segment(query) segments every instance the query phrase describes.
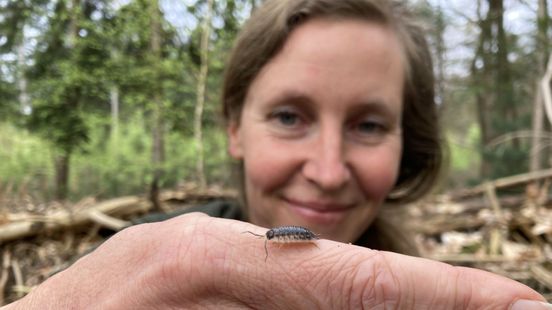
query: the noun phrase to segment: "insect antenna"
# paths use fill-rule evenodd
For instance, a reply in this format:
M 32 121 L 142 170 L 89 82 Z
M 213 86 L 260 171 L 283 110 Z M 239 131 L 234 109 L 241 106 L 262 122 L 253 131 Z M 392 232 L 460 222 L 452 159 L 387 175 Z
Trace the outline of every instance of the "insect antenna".
M 249 233 L 255 236 L 260 237 L 266 237 L 263 235 L 257 234 L 250 231 L 245 231 L 241 233 Z

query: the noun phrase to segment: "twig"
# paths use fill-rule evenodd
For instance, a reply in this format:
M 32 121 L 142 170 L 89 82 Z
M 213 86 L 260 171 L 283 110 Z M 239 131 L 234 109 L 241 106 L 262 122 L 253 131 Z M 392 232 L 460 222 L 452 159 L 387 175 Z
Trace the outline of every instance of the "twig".
M 541 134 L 535 137 L 531 130 L 523 130 L 519 131 L 511 132 L 500 136 L 494 139 L 484 147 L 489 148 L 493 148 L 499 146 L 499 145 L 513 140 L 525 138 L 534 138 L 546 140 L 552 140 L 552 133 Z
M 489 246 L 490 255 L 498 255 L 501 251 L 502 246 L 504 237 L 503 231 L 505 230 L 504 227 L 502 211 L 493 184 L 489 182 L 486 185 L 485 193 L 491 205 L 497 224 L 492 226 L 491 230 Z
M 127 226 L 131 223 L 129 222 L 115 218 L 105 214 L 98 210 L 91 210 L 88 214 L 89 219 L 94 222 L 103 226 L 111 229 L 115 231 L 118 231 Z
M 12 264 L 11 262 L 12 271 L 14 275 L 15 281 L 15 286 L 18 287 L 24 287 L 23 275 L 22 274 L 21 269 L 17 260 L 13 260 Z M 16 294 L 19 299 L 25 295 L 20 290 L 16 290 Z
M 5 303 L 5 296 L 4 296 L 6 284 L 8 279 L 9 274 L 9 270 L 11 259 L 11 255 L 10 251 L 6 248 L 3 252 L 2 259 L 2 268 L 0 278 L 0 305 L 4 305 Z

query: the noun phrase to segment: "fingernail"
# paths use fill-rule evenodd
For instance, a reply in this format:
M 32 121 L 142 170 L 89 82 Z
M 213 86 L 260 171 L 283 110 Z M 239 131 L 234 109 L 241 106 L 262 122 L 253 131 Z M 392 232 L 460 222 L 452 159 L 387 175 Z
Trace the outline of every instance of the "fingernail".
M 511 310 L 552 310 L 552 304 L 549 304 L 544 302 L 529 300 L 518 300 L 512 305 Z

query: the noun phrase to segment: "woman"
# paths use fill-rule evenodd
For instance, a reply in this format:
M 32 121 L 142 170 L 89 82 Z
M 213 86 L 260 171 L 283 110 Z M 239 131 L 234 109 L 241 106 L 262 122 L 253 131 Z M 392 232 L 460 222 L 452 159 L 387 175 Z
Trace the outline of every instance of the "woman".
M 43 308 L 61 309 L 70 308 L 130 309 L 145 308 L 260 308 L 264 309 L 361 308 L 476 308 L 547 309 L 542 296 L 519 283 L 487 273 L 374 249 L 394 249 L 397 244 L 374 228 L 374 222 L 384 201 L 414 199 L 427 192 L 439 168 L 441 155 L 437 134 L 429 57 L 420 31 L 411 24 L 401 8 L 385 0 L 268 0 L 244 28 L 229 63 L 224 92 L 230 154 L 242 164 L 243 198 L 249 223 L 192 213 L 159 223 L 133 226 L 119 233 L 66 270 L 52 277 L 20 301 L 7 307 L 16 309 Z M 329 240 L 318 240 L 315 247 L 303 245 L 270 248 L 270 257 L 264 262 L 263 241 L 242 232 L 264 234 L 267 228 L 282 225 L 303 225 Z M 368 245 L 372 249 L 346 244 L 353 242 Z M 228 207 L 214 207 L 220 211 Z

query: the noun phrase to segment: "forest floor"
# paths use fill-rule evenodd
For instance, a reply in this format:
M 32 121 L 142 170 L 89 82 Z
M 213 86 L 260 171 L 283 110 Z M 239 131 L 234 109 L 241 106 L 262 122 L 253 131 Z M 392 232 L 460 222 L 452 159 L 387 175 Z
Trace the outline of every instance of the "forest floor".
M 530 174 L 495 180 L 470 189 L 432 196 L 423 201 L 403 207 L 390 207 L 386 209 L 398 223 L 407 223 L 405 229 L 415 232 L 415 239 L 422 256 L 456 265 L 472 267 L 487 270 L 521 282 L 540 292 L 548 300 L 552 300 L 552 197 L 550 191 L 552 171 L 544 171 L 537 174 Z M 29 201 L 9 200 L 0 196 L 0 306 L 22 297 L 47 278 L 65 268 L 77 259 L 93 249 L 114 233 L 127 225 L 131 219 L 155 212 L 146 197 L 130 196 L 99 202 L 92 198 L 86 198 L 75 204 L 37 204 Z M 217 199 L 235 197 L 235 193 L 215 187 L 203 189 L 188 184 L 175 190 L 162 192 L 160 198 L 165 212 L 202 204 Z

